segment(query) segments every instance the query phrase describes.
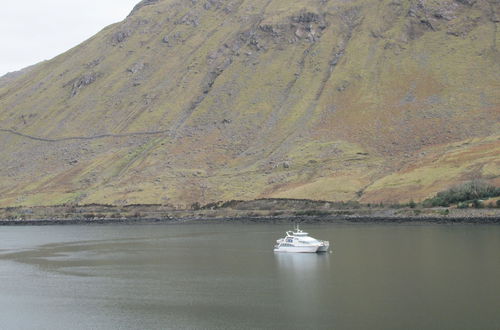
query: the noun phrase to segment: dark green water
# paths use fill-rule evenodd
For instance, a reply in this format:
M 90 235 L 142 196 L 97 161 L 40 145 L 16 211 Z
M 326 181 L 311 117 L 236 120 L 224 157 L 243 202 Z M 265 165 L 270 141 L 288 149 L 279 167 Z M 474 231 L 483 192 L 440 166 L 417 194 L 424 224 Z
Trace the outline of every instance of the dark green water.
M 277 329 L 500 329 L 500 226 L 390 225 L 310 225 L 303 228 L 313 236 L 333 242 L 333 253 L 320 255 L 273 254 L 272 249 L 274 243 L 289 227 L 278 225 L 183 225 L 0 227 L 0 329 L 249 329 L 254 328 Z

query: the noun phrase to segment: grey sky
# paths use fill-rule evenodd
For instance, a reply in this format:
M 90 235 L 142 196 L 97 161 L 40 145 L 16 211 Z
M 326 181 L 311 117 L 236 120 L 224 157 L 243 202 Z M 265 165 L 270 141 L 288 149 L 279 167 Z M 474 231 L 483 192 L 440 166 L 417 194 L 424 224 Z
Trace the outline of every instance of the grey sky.
M 8 72 L 15 71 L 44 60 L 52 58 L 65 51 L 75 46 L 93 35 L 109 24 L 120 21 L 125 18 L 139 0 L 23 0 L 21 1 L 2 1 L 0 13 L 0 76 Z

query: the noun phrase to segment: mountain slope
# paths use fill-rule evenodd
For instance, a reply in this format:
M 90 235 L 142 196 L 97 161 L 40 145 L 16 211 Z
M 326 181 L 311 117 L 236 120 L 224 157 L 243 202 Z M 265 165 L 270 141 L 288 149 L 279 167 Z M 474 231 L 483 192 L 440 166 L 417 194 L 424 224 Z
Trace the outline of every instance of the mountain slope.
M 66 203 L 156 203 L 185 204 L 218 200 L 286 197 L 330 200 L 393 201 L 419 200 L 461 181 L 481 178 L 500 185 L 500 69 L 499 42 L 500 2 L 493 0 L 422 1 L 318 0 L 150 0 L 139 3 L 125 21 L 110 26 L 77 47 L 18 76 L 0 83 L 0 205 L 40 205 Z

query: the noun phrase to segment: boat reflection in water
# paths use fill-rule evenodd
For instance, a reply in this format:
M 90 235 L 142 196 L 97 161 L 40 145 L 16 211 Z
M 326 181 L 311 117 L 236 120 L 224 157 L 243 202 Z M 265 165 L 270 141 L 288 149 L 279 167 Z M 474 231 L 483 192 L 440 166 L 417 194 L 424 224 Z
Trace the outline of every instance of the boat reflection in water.
M 322 271 L 329 267 L 330 261 L 330 254 L 328 253 L 319 254 L 285 253 L 275 253 L 275 259 L 280 270 L 280 271 L 284 271 L 289 274 L 295 274 L 299 276 L 304 276 L 305 274 L 314 275 L 314 273 Z
M 330 266 L 331 253 L 274 253 L 274 257 L 276 262 L 277 274 L 280 301 L 286 301 L 287 303 L 285 308 L 288 315 L 297 319 L 306 320 L 309 322 L 305 328 L 318 329 L 325 328 L 324 320 L 326 315 L 331 315 L 324 311 L 329 310 L 324 301 L 330 301 L 332 297 L 327 297 L 331 291 L 330 282 L 325 280 L 334 275 Z M 333 310 L 328 313 L 335 313 Z

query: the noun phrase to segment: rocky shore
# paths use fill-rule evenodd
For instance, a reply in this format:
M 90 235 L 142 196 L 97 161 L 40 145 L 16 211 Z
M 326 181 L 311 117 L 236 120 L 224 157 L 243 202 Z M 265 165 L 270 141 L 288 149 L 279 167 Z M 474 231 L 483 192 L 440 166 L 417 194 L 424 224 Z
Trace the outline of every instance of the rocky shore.
M 453 207 L 426 208 L 417 206 L 371 206 L 349 203 L 306 200 L 260 199 L 262 200 L 221 202 L 200 206 L 196 205 L 189 209 L 178 209 L 165 205 L 127 205 L 123 206 L 94 204 L 90 205 L 72 205 L 0 208 L 0 225 L 57 225 L 74 224 L 78 225 L 87 224 L 134 224 L 155 223 L 172 224 L 187 223 L 290 223 L 294 222 L 313 223 L 421 223 L 454 224 L 462 223 L 471 224 L 500 224 L 500 208 L 468 208 L 464 209 Z
M 196 214 L 179 216 L 145 217 L 129 217 L 115 218 L 111 217 L 101 218 L 62 218 L 4 219 L 0 219 L 0 226 L 35 226 L 58 225 L 98 225 L 125 224 L 129 225 L 140 224 L 211 224 L 226 223 L 249 224 L 265 223 L 274 224 L 301 223 L 316 224 L 470 224 L 474 225 L 485 224 L 495 224 L 500 225 L 500 216 L 498 213 L 493 215 L 489 212 L 471 212 L 467 215 L 464 211 L 462 214 L 444 215 L 431 215 L 427 214 L 422 216 L 408 215 L 368 215 L 360 214 L 338 215 L 319 215 L 315 216 L 299 215 L 252 215 L 244 214 L 227 217 L 210 215 Z

